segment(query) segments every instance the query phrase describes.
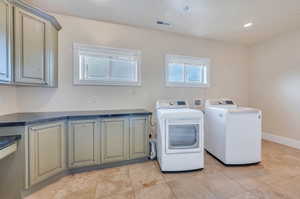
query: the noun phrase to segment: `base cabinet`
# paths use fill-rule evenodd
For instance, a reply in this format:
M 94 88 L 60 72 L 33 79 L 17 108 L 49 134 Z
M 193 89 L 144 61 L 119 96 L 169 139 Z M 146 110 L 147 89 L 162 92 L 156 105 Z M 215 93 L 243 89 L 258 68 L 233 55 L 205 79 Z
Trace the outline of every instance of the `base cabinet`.
M 27 175 L 25 188 L 27 189 L 62 172 L 68 168 L 74 170 L 89 166 L 94 166 L 148 157 L 149 151 L 148 127 L 149 123 L 149 116 L 139 116 L 137 117 L 115 117 L 100 119 L 92 119 L 86 120 L 82 119 L 76 120 L 66 120 L 59 122 L 53 122 L 46 124 L 28 126 L 28 136 L 26 136 L 27 150 L 26 154 L 27 162 L 26 167 Z
M 99 158 L 100 148 L 99 150 L 100 142 L 100 132 L 98 122 L 97 120 L 81 120 L 79 121 L 70 121 L 69 124 L 68 138 L 69 148 L 69 159 L 68 164 L 69 168 L 73 168 L 85 166 L 90 166 L 99 164 Z
M 130 118 L 130 159 L 135 159 L 145 157 L 149 154 L 149 144 L 148 125 L 148 118 L 146 117 L 138 117 L 134 118 Z
M 129 120 L 126 118 L 114 118 L 112 119 L 106 119 L 101 121 L 101 162 L 104 163 L 116 162 L 126 160 L 130 159 L 129 158 Z
M 29 127 L 29 155 L 30 159 L 29 162 L 30 184 L 31 186 L 48 178 L 66 169 L 65 152 L 65 122 L 57 122 L 56 123 L 34 126 Z

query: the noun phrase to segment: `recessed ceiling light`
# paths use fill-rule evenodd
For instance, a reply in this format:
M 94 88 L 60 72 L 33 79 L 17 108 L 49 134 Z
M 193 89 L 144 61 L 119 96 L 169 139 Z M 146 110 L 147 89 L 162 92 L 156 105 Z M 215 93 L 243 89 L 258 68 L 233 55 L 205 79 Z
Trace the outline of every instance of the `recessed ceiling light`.
M 254 23 L 250 22 L 243 25 L 244 28 L 248 28 L 254 25 L 252 24 Z

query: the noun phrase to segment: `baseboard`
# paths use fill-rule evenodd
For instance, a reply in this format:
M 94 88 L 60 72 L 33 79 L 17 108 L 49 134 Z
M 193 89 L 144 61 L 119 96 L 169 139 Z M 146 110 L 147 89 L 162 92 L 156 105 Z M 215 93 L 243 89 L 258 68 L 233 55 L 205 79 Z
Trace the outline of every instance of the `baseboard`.
M 281 144 L 298 149 L 300 149 L 300 141 L 298 140 L 293 139 L 289 138 L 276 135 L 264 132 L 262 136 L 264 140 L 266 140 L 277 143 Z

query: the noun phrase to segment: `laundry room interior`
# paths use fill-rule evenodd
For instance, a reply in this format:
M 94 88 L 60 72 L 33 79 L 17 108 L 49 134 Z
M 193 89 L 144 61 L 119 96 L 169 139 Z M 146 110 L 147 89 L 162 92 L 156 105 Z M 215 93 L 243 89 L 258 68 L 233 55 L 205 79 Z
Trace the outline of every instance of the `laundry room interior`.
M 7 199 L 234 199 L 300 199 L 300 193 L 300 40 L 300 1 L 294 0 L 227 1 L 209 0 L 84 0 L 0 0 L 0 198 Z

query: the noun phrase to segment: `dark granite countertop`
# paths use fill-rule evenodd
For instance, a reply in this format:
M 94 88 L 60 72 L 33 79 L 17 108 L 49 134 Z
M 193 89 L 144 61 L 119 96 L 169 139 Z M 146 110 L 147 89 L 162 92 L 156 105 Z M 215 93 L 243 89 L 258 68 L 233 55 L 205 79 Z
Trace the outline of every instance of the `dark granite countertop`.
M 0 137 L 0 150 L 5 148 L 11 145 L 21 138 L 21 136 L 19 135 L 15 135 L 17 136 L 4 136 Z
M 55 112 L 35 112 L 19 113 L 4 115 L 0 116 L 0 127 L 17 126 L 24 126 L 36 123 L 43 122 L 59 120 L 70 119 L 85 119 L 101 117 L 111 117 L 132 116 L 147 115 L 151 115 L 152 113 L 146 110 L 142 109 L 133 109 L 131 110 L 110 110 L 88 111 L 77 111 Z

